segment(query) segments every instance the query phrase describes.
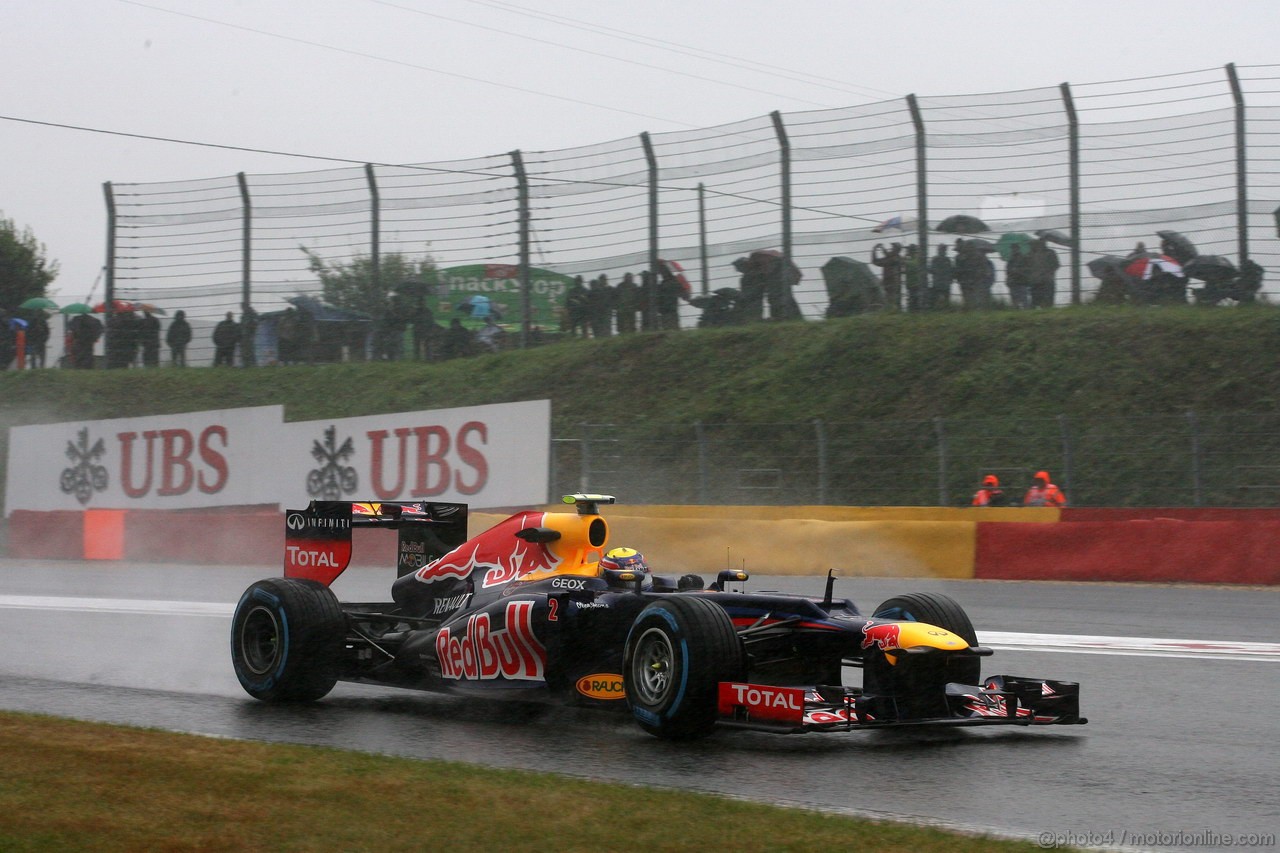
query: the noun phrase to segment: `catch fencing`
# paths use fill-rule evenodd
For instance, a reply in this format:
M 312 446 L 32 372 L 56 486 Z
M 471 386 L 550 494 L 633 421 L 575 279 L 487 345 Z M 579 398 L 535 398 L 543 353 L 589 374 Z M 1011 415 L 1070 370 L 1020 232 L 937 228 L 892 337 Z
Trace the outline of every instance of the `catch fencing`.
M 635 427 L 617 424 L 585 424 L 553 434 L 552 493 L 603 492 L 637 504 L 913 506 L 966 506 L 984 475 L 995 472 L 1010 497 L 1019 501 L 1037 470 L 1047 470 L 1074 506 L 1246 507 L 1277 506 L 1280 492 L 1280 415 L 1205 415 L 1191 412 L 1171 417 L 1000 419 L 981 420 L 947 419 L 843 422 L 753 423 L 697 423 Z
M 1175 229 L 1193 241 L 1201 252 L 1280 269 L 1275 211 L 1280 201 L 1280 65 L 1200 70 L 1158 77 L 974 95 L 917 96 L 841 108 L 760 116 L 716 127 L 649 134 L 551 152 L 519 152 L 428 164 L 357 164 L 303 173 L 238 176 L 181 182 L 107 184 L 108 232 L 107 298 L 149 301 L 172 313 L 183 308 L 196 329 L 191 363 L 210 363 L 210 330 L 228 312 L 281 310 L 292 295 L 324 296 L 305 249 L 332 266 L 365 265 L 376 280 L 392 254 L 416 262 L 429 257 L 441 269 L 490 264 L 503 271 L 478 284 L 519 327 L 523 343 L 534 325 L 547 328 L 557 321 L 526 313 L 535 270 L 618 281 L 624 272 L 656 270 L 660 259 L 682 264 L 695 294 L 738 285 L 734 259 L 768 248 L 790 257 L 804 275 L 793 292 L 806 319 L 821 319 L 830 299 L 820 268 L 833 256 L 869 260 L 874 244 L 893 241 L 933 246 L 955 239 L 932 228 L 956 213 L 978 216 L 990 229 L 982 236 L 1053 229 L 1074 237 L 1057 277 L 1056 304 L 1088 302 L 1098 287 L 1086 264 L 1100 255 L 1127 255 L 1140 240 L 1155 249 L 1158 230 Z M 1274 275 L 1262 281 L 1262 298 L 1280 295 Z M 693 327 L 699 311 L 683 304 L 681 326 Z M 563 283 L 550 282 L 552 300 L 562 297 Z

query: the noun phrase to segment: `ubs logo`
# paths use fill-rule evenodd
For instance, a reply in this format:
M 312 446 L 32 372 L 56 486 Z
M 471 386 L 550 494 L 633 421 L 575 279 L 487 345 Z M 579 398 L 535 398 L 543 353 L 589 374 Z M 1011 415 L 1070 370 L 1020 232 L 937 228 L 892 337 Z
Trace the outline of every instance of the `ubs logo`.
M 101 437 L 90 446 L 88 427 L 79 430 L 77 434 L 77 442 L 67 442 L 66 455 L 74 463 L 61 472 L 60 487 L 62 492 L 74 495 L 79 503 L 86 505 L 96 491 L 105 491 L 108 485 L 108 476 L 107 469 L 97 461 L 105 454 L 105 444 Z

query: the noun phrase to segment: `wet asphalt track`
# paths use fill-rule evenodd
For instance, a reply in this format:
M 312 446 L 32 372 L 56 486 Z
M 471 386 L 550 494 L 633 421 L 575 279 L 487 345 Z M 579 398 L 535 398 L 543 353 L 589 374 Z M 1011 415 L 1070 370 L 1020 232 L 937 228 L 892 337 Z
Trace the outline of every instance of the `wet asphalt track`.
M 726 731 L 698 744 L 668 744 L 644 735 L 623 715 L 556 709 L 527 712 L 402 691 L 344 684 L 315 706 L 279 708 L 259 704 L 242 693 L 229 666 L 229 610 L 245 586 L 271 570 L 0 560 L 0 708 L 249 739 L 294 742 L 563 773 L 574 776 L 703 791 L 862 815 L 893 817 L 1036 838 L 1054 832 L 1062 840 L 1146 849 L 1215 849 L 1214 837 L 1280 832 L 1275 762 L 1280 731 L 1280 655 L 1241 660 L 1215 653 L 1198 656 L 998 650 L 983 670 L 1080 681 L 1087 727 L 853 733 L 786 737 Z M 836 587 L 866 611 L 896 592 L 945 591 L 966 606 L 982 638 L 986 631 L 1280 643 L 1280 590 L 1250 589 L 848 579 Z M 351 569 L 334 586 L 345 600 L 385 600 L 391 574 L 380 569 Z M 753 578 L 751 588 L 821 593 L 821 578 Z

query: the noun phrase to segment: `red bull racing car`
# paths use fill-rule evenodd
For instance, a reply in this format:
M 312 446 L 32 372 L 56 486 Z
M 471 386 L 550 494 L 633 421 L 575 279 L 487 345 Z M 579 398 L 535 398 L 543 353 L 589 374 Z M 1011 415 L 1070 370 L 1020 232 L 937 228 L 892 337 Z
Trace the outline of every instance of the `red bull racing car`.
M 571 495 L 564 498 L 577 512 L 519 512 L 473 538 L 467 538 L 467 505 L 458 503 L 317 501 L 286 513 L 285 577 L 260 580 L 246 590 L 235 609 L 230 646 L 236 675 L 249 695 L 268 702 L 317 701 L 340 680 L 452 693 L 625 709 L 645 731 L 663 738 L 699 738 L 722 726 L 788 733 L 844 731 L 918 725 L 951 726 L 1081 724 L 1077 683 L 1003 675 L 980 677 L 980 661 L 992 651 L 979 646 L 972 623 L 958 604 L 942 594 L 918 593 L 895 596 L 867 615 L 833 594 L 834 576 L 829 575 L 821 598 L 745 590 L 746 572 L 722 570 L 709 585 L 696 575 L 673 578 L 650 573 L 636 551 L 609 548 L 609 526 L 598 507 L 615 502 L 609 495 Z M 350 561 L 353 529 L 390 528 L 398 532 L 398 574 L 386 603 L 341 603 L 329 587 Z M 845 684 L 848 670 L 861 670 L 859 686 Z

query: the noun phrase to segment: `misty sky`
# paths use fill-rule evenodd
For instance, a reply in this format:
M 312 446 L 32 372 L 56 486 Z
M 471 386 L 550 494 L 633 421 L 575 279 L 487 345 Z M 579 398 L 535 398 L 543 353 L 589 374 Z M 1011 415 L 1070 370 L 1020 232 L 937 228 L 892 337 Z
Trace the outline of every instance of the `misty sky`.
M 558 0 L 554 4 L 495 0 L 9 0 L 0 32 L 0 65 L 5 83 L 0 110 L 0 212 L 31 230 L 62 268 L 52 290 L 63 303 L 86 298 L 104 261 L 106 220 L 102 184 L 310 171 L 338 166 L 326 156 L 358 162 L 429 163 L 512 151 L 550 151 L 630 136 L 721 124 L 769 113 L 837 107 L 918 95 L 965 94 L 1139 78 L 1205 69 L 1273 64 L 1280 3 L 1258 1 L 1112 0 L 876 3 L 799 0 L 783 4 L 761 0 L 652 0 L 646 3 Z M 270 154 L 171 143 L 36 124 L 32 121 L 280 153 Z

